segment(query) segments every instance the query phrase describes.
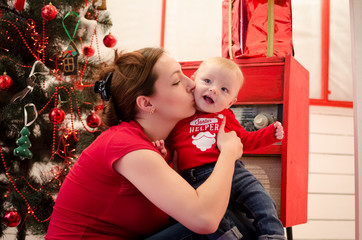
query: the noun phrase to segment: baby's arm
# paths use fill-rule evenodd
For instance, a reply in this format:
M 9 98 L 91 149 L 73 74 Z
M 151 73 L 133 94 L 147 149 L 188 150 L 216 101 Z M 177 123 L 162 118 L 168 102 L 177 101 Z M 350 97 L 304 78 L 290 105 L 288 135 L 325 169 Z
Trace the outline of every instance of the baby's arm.
M 275 131 L 275 137 L 279 140 L 283 139 L 284 135 L 283 127 L 281 123 L 280 122 L 276 122 L 274 123 Z

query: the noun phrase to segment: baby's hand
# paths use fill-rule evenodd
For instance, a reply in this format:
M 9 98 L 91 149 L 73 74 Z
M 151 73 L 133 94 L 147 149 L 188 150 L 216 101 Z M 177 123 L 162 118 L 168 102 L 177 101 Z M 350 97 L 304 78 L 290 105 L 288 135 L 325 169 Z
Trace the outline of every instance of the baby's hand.
M 153 141 L 154 146 L 158 149 L 164 158 L 166 158 L 167 154 L 167 150 L 164 143 L 164 140 L 160 139 L 162 140 L 158 140 L 154 142 Z
M 284 135 L 283 127 L 281 123 L 279 122 L 275 122 L 274 124 L 275 130 L 276 128 L 275 133 L 275 137 L 279 140 L 283 139 Z

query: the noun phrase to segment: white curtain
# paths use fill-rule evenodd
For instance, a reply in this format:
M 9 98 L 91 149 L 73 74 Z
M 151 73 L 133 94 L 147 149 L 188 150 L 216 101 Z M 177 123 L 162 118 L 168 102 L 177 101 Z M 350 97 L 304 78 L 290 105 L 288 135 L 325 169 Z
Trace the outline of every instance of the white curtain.
M 199 61 L 211 56 L 221 56 L 221 25 L 222 21 L 221 10 L 222 0 L 167 0 L 165 34 L 164 46 L 169 53 L 179 61 Z M 113 23 L 112 34 L 116 36 L 118 41 L 117 48 L 125 50 L 133 50 L 147 46 L 160 46 L 162 0 L 108 0 L 107 5 Z M 321 1 L 311 0 L 292 0 L 293 41 L 296 59 L 310 72 L 310 98 L 321 98 Z M 349 0 L 331 0 L 330 23 L 330 51 L 329 80 L 330 100 L 352 101 L 351 53 L 350 32 Z M 107 56 L 112 55 L 107 48 Z
M 350 18 L 349 7 L 349 0 L 331 0 L 330 29 L 330 37 L 329 80 L 329 84 L 331 93 L 329 97 L 332 100 L 353 101 L 352 90 L 352 67 L 351 44 Z

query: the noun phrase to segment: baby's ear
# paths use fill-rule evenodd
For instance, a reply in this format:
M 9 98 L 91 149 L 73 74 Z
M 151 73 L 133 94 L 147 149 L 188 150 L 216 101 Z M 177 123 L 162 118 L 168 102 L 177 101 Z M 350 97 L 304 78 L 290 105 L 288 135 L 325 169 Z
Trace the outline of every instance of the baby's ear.
M 231 107 L 237 100 L 237 98 L 236 97 L 230 102 L 229 107 Z

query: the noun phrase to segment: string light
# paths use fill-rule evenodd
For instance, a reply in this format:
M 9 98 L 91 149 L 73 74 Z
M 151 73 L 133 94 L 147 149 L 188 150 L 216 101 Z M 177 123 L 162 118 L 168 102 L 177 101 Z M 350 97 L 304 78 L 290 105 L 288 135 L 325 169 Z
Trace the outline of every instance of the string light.
M 22 193 L 17 187 L 15 183 L 15 182 L 10 175 L 10 174 L 5 161 L 2 150 L 2 146 L 0 144 L 0 154 L 1 158 L 6 174 L 7 178 L 8 176 L 9 181 L 15 190 L 24 201 L 27 207 L 28 211 L 37 221 L 42 223 L 46 222 L 50 220 L 51 216 L 50 216 L 47 218 L 42 220 L 38 218 L 35 212 L 31 206 L 28 201 Z M 53 197 L 51 196 L 54 202 L 55 202 Z M 29 183 L 27 184 L 31 186 Z M 51 195 L 51 194 L 47 192 L 47 193 Z M 34 187 L 33 189 L 35 189 Z
M 82 84 L 82 80 L 85 70 L 86 67 L 89 59 L 89 56 L 86 56 L 86 60 L 84 66 L 83 65 L 83 70 L 81 71 L 80 76 L 78 83 L 78 85 L 83 86 Z M 94 39 L 94 35 L 96 35 L 96 29 L 95 27 L 92 34 L 90 46 L 94 45 L 93 44 Z M 98 9 L 95 21 L 97 22 L 98 21 L 99 13 L 100 12 Z
M 42 60 L 44 64 L 45 61 L 45 51 L 46 45 L 45 38 L 46 40 L 45 35 L 45 21 L 43 17 L 42 24 L 42 47 L 41 52 L 42 50 Z M 46 5 L 45 2 L 45 0 L 43 2 L 44 7 Z
M 11 61 L 17 65 L 24 68 L 32 68 L 32 66 L 24 65 L 17 63 L 16 61 L 9 57 L 4 55 L 2 55 L 1 57 L 0 55 L 0 60 L 3 58 L 5 58 Z
M 18 33 L 25 45 L 29 51 L 34 57 L 36 60 L 40 61 L 40 59 L 35 54 L 30 47 L 26 41 L 23 35 L 16 25 L 9 21 L 10 20 L 0 19 L 1 22 L 5 22 L 9 24 L 7 25 L 14 27 L 15 29 Z

